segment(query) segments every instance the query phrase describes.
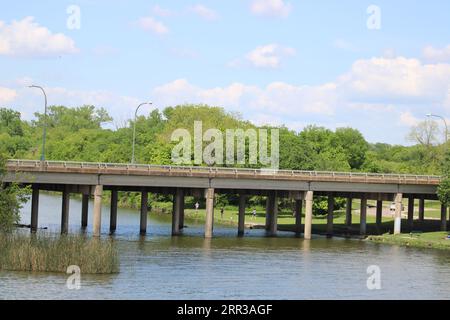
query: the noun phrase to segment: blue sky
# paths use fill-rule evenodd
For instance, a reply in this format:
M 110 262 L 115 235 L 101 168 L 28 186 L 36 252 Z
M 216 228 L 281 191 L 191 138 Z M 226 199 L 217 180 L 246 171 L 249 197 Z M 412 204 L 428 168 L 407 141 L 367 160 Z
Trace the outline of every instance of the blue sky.
M 50 104 L 78 105 L 91 104 L 106 108 L 115 119 L 114 125 L 123 125 L 139 102 L 150 100 L 159 108 L 185 102 L 219 105 L 230 111 L 239 111 L 244 118 L 259 124 L 283 124 L 298 131 L 309 123 L 332 128 L 349 126 L 359 129 L 369 141 L 407 144 L 406 136 L 411 127 L 431 112 L 449 117 L 450 99 L 450 2 L 442 0 L 418 1 L 358 1 L 354 0 L 334 1 L 241 0 L 221 1 L 216 0 L 180 1 L 42 1 L 36 2 L 22 1 L 8 2 L 1 0 L 0 33 L 0 104 L 21 111 L 26 119 L 31 119 L 34 111 L 43 107 L 39 92 L 25 87 L 33 83 L 46 87 Z M 80 10 L 79 29 L 68 28 L 67 23 L 74 16 L 66 11 L 73 4 Z M 380 22 L 380 29 L 368 29 L 367 20 Z M 371 9 L 377 8 L 378 15 Z

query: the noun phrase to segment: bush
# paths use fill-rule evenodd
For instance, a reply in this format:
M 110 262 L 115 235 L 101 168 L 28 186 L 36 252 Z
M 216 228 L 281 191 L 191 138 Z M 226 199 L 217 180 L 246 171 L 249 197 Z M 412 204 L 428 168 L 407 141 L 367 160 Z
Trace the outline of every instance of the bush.
M 3 183 L 3 178 L 5 174 L 5 158 L 0 155 L 0 232 L 10 232 L 14 229 L 15 225 L 20 222 L 20 210 L 22 206 L 27 200 L 27 195 L 29 192 L 28 188 L 21 189 L 17 184 L 11 184 L 7 185 Z

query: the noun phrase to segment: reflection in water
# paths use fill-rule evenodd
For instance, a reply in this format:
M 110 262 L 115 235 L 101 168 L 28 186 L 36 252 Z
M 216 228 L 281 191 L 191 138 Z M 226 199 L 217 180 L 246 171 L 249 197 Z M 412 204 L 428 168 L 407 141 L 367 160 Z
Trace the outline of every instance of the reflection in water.
M 132 210 L 119 210 L 117 232 L 112 236 L 118 248 L 120 259 L 120 273 L 113 275 L 82 275 L 80 290 L 68 290 L 66 286 L 67 275 L 61 274 L 14 272 L 0 272 L 0 298 L 85 299 L 301 299 L 328 298 L 334 299 L 353 298 L 365 299 L 426 298 L 450 298 L 450 254 L 446 252 L 375 244 L 364 241 L 316 237 L 310 241 L 304 241 L 290 233 L 281 232 L 277 238 L 265 237 L 265 230 L 247 230 L 244 238 L 236 237 L 237 228 L 215 226 L 213 239 L 203 239 L 204 227 L 187 220 L 188 226 L 180 237 L 171 237 L 170 217 L 158 218 L 150 214 L 148 233 L 145 237 L 139 236 L 139 213 Z M 52 232 L 59 232 L 60 212 L 60 198 L 42 194 L 40 204 L 39 227 L 47 226 Z M 380 266 L 382 290 L 368 290 L 366 286 L 368 265 Z M 81 204 L 77 201 L 71 200 L 70 229 L 73 233 L 83 232 L 80 227 Z M 109 208 L 104 207 L 102 221 L 104 238 L 108 236 Z M 29 223 L 29 204 L 23 209 L 23 223 Z M 92 220 L 86 232 L 91 236 Z

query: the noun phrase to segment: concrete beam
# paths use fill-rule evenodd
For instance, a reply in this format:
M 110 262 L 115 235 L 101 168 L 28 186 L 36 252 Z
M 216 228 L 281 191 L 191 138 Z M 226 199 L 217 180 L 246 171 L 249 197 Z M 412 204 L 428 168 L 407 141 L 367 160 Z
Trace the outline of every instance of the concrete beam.
M 37 231 L 38 226 L 38 222 L 39 202 L 39 189 L 37 186 L 33 186 L 32 193 L 31 212 L 31 232 L 34 233 Z
M 367 214 L 367 199 L 364 195 L 361 199 L 360 212 L 360 235 L 366 235 Z
M 349 196 L 346 200 L 346 216 L 345 223 L 347 227 L 350 227 L 352 224 L 352 203 L 353 199 L 350 197 Z
M 242 236 L 244 235 L 245 223 L 245 214 L 246 200 L 246 196 L 245 194 L 241 194 L 239 197 L 239 210 L 238 217 L 239 215 L 238 226 L 238 236 Z
M 425 200 L 422 196 L 419 200 L 419 221 L 422 222 L 424 221 L 425 202 Z
M 272 215 L 273 210 L 274 198 L 275 197 L 274 192 L 270 191 L 266 198 L 266 217 L 265 228 L 268 232 L 270 230 Z
M 411 195 L 408 199 L 408 213 L 407 211 L 408 217 L 408 227 L 410 231 L 413 230 L 414 218 L 414 197 L 411 197 Z
M 103 189 L 103 185 L 96 185 L 95 187 L 94 194 L 94 198 L 93 219 L 93 233 L 94 237 L 100 237 L 101 231 L 101 219 L 102 207 Z
M 330 193 L 328 194 L 328 198 L 327 211 L 328 209 L 327 216 L 327 230 L 326 232 L 327 236 L 332 236 L 333 234 L 333 224 L 334 214 L 333 216 L 334 208 L 334 197 L 332 193 Z
M 90 195 L 88 194 L 83 194 L 82 197 L 82 203 L 81 222 L 81 226 L 82 228 L 86 228 L 88 224 L 88 217 L 89 203 Z
M 376 207 L 376 227 L 379 228 L 381 227 L 382 221 L 382 215 L 383 201 L 381 200 L 377 200 Z
M 295 200 L 295 222 L 296 228 L 295 228 L 297 236 L 301 234 L 302 212 L 303 200 Z
M 214 188 L 209 188 L 205 190 L 206 204 L 206 210 L 205 229 L 205 238 L 212 238 L 213 234 L 214 213 Z
M 183 189 L 179 188 L 177 188 L 173 199 L 174 203 L 172 215 L 172 236 L 176 236 L 180 234 L 180 218 L 183 207 L 182 203 L 184 203 L 184 194 Z
M 401 232 L 401 218 L 402 206 L 402 202 L 403 194 L 401 193 L 397 193 L 395 197 L 395 209 L 394 228 L 394 234 L 400 234 Z
M 69 193 L 68 188 L 67 188 L 63 191 L 62 198 L 62 202 L 61 223 L 61 234 L 68 234 L 69 218 L 70 196 L 70 191 Z
M 116 231 L 117 225 L 118 197 L 118 193 L 117 189 L 113 189 L 112 191 L 111 189 L 111 195 L 110 214 L 110 233 L 114 233 Z
M 142 191 L 141 193 L 141 197 L 140 216 L 140 233 L 141 235 L 145 235 L 147 231 L 147 227 L 148 207 L 148 192 L 146 191 Z
M 270 222 L 269 235 L 273 237 L 277 235 L 277 229 L 278 209 L 278 197 L 275 191 L 274 194 L 272 202 L 272 209 Z
M 311 240 L 312 236 L 311 232 L 312 230 L 312 226 L 313 206 L 313 191 L 307 191 L 305 197 L 305 216 L 304 235 L 304 239 L 307 240 Z

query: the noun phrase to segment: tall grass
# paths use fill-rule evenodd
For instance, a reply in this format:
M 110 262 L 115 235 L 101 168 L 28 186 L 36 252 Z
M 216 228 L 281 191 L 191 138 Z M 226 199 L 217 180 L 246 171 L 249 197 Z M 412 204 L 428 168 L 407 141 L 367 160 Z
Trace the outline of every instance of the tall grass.
M 90 239 L 82 235 L 67 235 L 57 236 L 45 233 L 33 235 L 17 233 L 7 234 L 0 233 L 0 270 L 60 272 L 66 272 L 68 266 L 72 265 L 76 265 L 80 267 L 81 273 L 90 274 L 118 273 L 119 269 L 118 256 L 117 251 L 112 240 Z

